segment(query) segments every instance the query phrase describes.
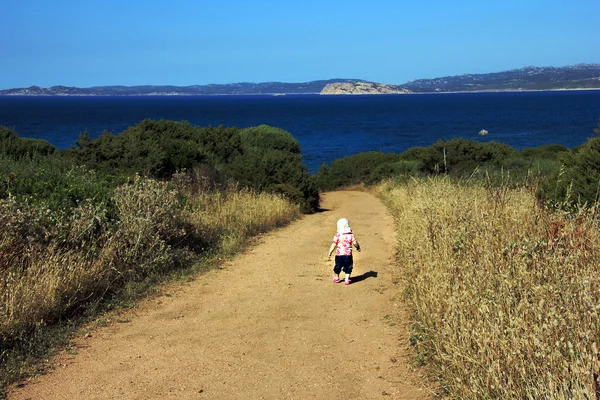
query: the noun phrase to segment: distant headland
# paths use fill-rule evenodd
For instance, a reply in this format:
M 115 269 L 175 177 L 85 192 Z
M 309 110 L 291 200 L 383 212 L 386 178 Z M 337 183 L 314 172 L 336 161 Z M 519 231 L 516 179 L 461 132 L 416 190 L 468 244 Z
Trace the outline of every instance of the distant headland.
M 409 90 L 395 85 L 375 83 L 371 82 L 357 81 L 359 82 L 347 82 L 331 83 L 325 86 L 320 93 L 322 95 L 328 95 L 349 94 L 353 95 L 370 94 L 408 94 L 413 92 Z
M 581 89 L 600 89 L 600 64 L 579 64 L 565 67 L 527 67 L 494 73 L 457 75 L 431 79 L 420 79 L 396 85 L 366 81 L 361 79 L 339 79 L 321 80 L 298 83 L 272 82 L 253 83 L 245 82 L 237 83 L 182 86 L 162 85 L 127 86 L 98 86 L 86 88 L 59 86 L 44 88 L 36 86 L 0 90 L 1 96 L 172 96 L 195 95 L 275 95 L 298 94 L 391 94 L 496 91 L 570 90 Z

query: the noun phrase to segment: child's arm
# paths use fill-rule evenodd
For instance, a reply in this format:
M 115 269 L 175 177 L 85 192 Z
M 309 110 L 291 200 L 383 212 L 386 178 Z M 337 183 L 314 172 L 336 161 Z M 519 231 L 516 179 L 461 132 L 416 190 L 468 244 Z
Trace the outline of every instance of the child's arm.
M 361 250 L 360 246 L 357 240 L 355 239 L 357 238 L 354 238 L 353 243 L 359 253 Z
M 330 258 L 332 254 L 336 247 L 336 243 L 332 243 L 329 250 L 328 254 L 328 258 Z

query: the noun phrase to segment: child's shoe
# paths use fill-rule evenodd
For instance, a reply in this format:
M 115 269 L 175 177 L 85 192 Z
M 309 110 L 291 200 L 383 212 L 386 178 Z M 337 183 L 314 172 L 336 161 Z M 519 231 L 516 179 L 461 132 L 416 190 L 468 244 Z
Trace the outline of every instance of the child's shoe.
M 346 279 L 345 281 L 345 285 L 350 285 L 351 284 L 351 280 L 350 279 Z
M 337 277 L 334 277 L 333 280 L 334 283 L 339 283 L 340 281 L 341 280 Z

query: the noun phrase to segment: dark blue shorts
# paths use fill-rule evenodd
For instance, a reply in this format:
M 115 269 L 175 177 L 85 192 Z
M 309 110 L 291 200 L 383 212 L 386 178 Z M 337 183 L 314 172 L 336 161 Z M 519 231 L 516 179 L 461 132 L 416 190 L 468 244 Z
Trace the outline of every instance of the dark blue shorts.
M 347 274 L 351 274 L 353 267 L 353 256 L 351 255 L 336 255 L 335 258 L 334 274 L 339 274 L 342 270 Z

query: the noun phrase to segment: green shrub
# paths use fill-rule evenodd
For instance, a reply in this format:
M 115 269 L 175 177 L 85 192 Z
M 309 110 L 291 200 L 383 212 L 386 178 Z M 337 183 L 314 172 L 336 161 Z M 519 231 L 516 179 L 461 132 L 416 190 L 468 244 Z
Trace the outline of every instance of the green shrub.
M 0 127 L 0 155 L 12 158 L 12 159 L 31 158 L 37 156 L 46 156 L 54 153 L 58 150 L 45 140 L 26 138 L 20 138 L 14 130 L 1 126 Z
M 591 205 L 595 203 L 599 200 L 600 192 L 600 137 L 595 137 L 586 141 L 586 143 L 575 148 L 571 152 L 561 153 L 560 159 L 564 165 L 560 170 L 553 173 L 544 183 L 539 194 L 541 199 L 560 206 Z
M 93 171 L 84 166 L 74 166 L 67 160 L 54 155 L 47 157 L 24 158 L 17 160 L 4 156 L 0 156 L 0 198 L 7 198 L 9 194 L 20 199 L 28 198 L 31 203 L 45 205 L 48 209 L 67 211 L 84 201 L 89 200 L 94 203 L 106 203 L 111 196 L 113 188 L 125 181 L 125 177 L 109 176 Z
M 514 155 L 516 151 L 506 144 L 495 142 L 489 142 L 483 143 L 465 139 L 453 139 L 448 141 L 440 140 L 422 152 L 423 170 L 428 173 L 446 173 L 458 177 L 470 175 L 477 167 L 484 166 L 500 167 L 503 161 Z
M 242 141 L 239 129 L 234 127 L 228 128 L 222 126 L 217 127 L 195 127 L 195 133 L 194 140 L 198 142 L 204 153 L 208 164 L 218 169 L 222 169 L 226 165 L 232 162 L 236 157 L 240 155 L 242 151 L 241 146 Z
M 414 160 L 422 161 L 424 160 L 427 153 L 428 153 L 429 149 L 430 148 L 422 146 L 418 146 L 416 147 L 412 147 L 405 151 L 400 154 L 400 159 L 403 160 L 409 160 L 416 161 Z
M 225 175 L 244 186 L 264 191 L 279 193 L 296 203 L 300 204 L 303 212 L 308 212 L 316 210 L 319 204 L 319 195 L 314 179 L 309 176 L 300 152 L 300 146 L 297 141 L 290 133 L 278 128 L 262 125 L 258 127 L 245 129 L 240 132 L 241 146 L 242 153 L 224 168 Z
M 248 128 L 241 131 L 240 135 L 244 148 L 249 149 L 247 148 L 271 149 L 293 154 L 300 154 L 301 150 L 299 143 L 290 133 L 282 129 L 265 125 L 260 125 L 260 126 Z
M 92 167 L 113 173 L 117 172 L 136 173 L 157 178 L 170 178 L 173 173 L 185 169 L 191 169 L 202 164 L 206 164 L 221 168 L 241 154 L 241 140 L 238 128 L 212 127 L 205 128 L 193 126 L 185 121 L 152 120 L 147 119 L 134 126 L 128 128 L 119 135 L 104 132 L 95 140 L 91 140 L 85 132 L 76 143 L 77 147 L 66 153 L 78 163 L 84 163 Z
M 347 186 L 367 181 L 375 169 L 381 165 L 393 163 L 400 160 L 400 156 L 393 153 L 385 153 L 372 151 L 370 152 L 365 152 L 335 160 L 331 163 L 331 167 L 322 166 L 317 173 L 316 178 L 319 188 L 326 190 L 334 189 L 343 186 Z
M 393 178 L 401 175 L 418 176 L 422 167 L 422 162 L 417 160 L 400 160 L 395 162 L 382 164 L 376 167 L 371 173 L 366 181 L 367 184 L 375 184 L 387 178 Z
M 146 119 L 138 124 L 125 130 L 118 136 L 104 131 L 96 140 L 90 140 L 85 132 L 76 143 L 78 147 L 70 150 L 67 155 L 79 164 L 85 164 L 92 168 L 111 173 L 135 173 L 158 178 L 168 178 L 178 170 L 194 167 L 206 160 L 206 155 L 199 142 L 199 137 L 195 128 L 185 121 L 179 122 L 162 120 L 158 121 Z
M 530 159 L 557 159 L 562 154 L 569 152 L 568 148 L 562 145 L 556 144 L 552 144 L 550 145 L 545 145 L 537 147 L 530 148 L 526 148 L 521 151 L 521 155 L 525 158 Z

